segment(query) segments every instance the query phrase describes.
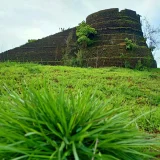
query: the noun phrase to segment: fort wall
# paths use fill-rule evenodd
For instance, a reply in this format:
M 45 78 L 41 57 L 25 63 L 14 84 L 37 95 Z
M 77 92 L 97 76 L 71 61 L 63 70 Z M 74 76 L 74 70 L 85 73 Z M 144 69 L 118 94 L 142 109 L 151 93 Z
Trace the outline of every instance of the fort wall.
M 120 66 L 124 67 L 126 62 L 130 63 L 131 67 L 135 67 L 139 60 L 143 62 L 147 61 L 149 57 L 151 61 L 151 67 L 156 67 L 156 63 L 150 50 L 147 46 L 145 39 L 143 37 L 143 33 L 141 28 L 140 17 L 135 11 L 129 10 L 127 9 L 119 11 L 118 7 L 112 9 L 102 10 L 98 12 L 94 13 L 90 15 L 86 18 L 86 23 L 90 25 L 96 29 L 97 33 L 96 37 L 94 39 L 94 43 L 92 46 L 88 47 L 86 52 L 84 61 L 86 64 L 86 66 L 96 67 L 115 66 Z M 73 40 L 76 44 L 76 27 L 69 29 L 59 33 L 43 38 L 31 43 L 27 43 L 21 46 L 7 51 L 0 54 L 0 61 L 7 61 L 5 60 L 24 62 L 36 62 L 44 64 L 59 65 L 63 65 L 63 57 L 65 49 L 67 45 L 67 39 L 70 33 L 73 32 Z M 136 43 L 138 47 L 131 51 L 126 49 L 125 38 L 129 39 Z
M 108 66 L 122 66 L 124 67 L 126 63 L 128 63 L 134 68 L 138 62 L 139 61 L 144 62 L 142 63 L 147 63 L 148 59 L 150 59 L 152 67 L 156 67 L 156 62 L 155 62 L 151 52 L 146 43 L 145 39 L 144 39 L 140 21 L 140 15 L 136 14 L 136 12 L 131 10 L 126 9 L 121 11 L 120 12 L 118 8 L 111 8 L 113 9 L 102 10 L 98 12 L 94 13 L 90 15 L 86 18 L 86 23 L 90 25 L 96 29 L 98 33 L 95 39 L 95 41 L 94 46 L 88 48 L 88 54 L 86 55 L 88 64 L 90 66 L 96 65 L 97 67 Z M 133 50 L 126 50 L 126 45 L 125 40 L 126 38 L 131 39 L 133 43 L 137 44 L 137 48 Z

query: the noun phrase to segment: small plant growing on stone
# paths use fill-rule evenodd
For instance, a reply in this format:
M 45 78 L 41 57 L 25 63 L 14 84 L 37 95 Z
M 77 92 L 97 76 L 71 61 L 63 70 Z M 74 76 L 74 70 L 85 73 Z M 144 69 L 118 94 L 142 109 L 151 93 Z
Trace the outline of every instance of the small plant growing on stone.
M 34 39 L 28 39 L 28 43 L 36 42 L 38 40 Z
M 76 30 L 76 34 L 78 38 L 77 42 L 79 43 L 77 44 L 80 44 L 82 48 L 85 48 L 93 43 L 93 39 L 92 41 L 93 37 L 97 34 L 97 30 L 96 32 L 95 28 L 93 28 L 84 21 L 83 21 L 77 26 Z
M 126 50 L 132 50 L 138 47 L 135 43 L 131 42 L 133 41 L 127 38 L 125 38 L 126 48 Z
M 124 53 L 120 53 L 120 58 L 125 58 L 125 54 Z
M 126 60 L 124 63 L 126 69 L 127 68 L 131 68 L 130 62 Z
M 140 71 L 144 70 L 144 67 L 141 60 L 138 60 L 137 65 L 136 63 L 135 69 L 140 70 Z

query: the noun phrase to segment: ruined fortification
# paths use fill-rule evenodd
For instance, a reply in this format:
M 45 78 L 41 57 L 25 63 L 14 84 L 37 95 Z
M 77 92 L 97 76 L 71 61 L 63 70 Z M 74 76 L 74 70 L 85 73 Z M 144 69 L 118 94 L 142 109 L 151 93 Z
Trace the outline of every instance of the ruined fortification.
M 145 64 L 149 62 L 151 67 L 156 67 L 156 63 L 149 48 L 148 48 L 142 32 L 140 20 L 140 16 L 134 11 L 126 9 L 121 11 L 116 8 L 114 9 L 110 9 L 104 10 L 94 13 L 90 15 L 86 18 L 86 23 L 93 27 L 97 30 L 97 34 L 94 40 L 94 44 L 86 49 L 85 55 L 84 62 L 86 66 L 96 67 L 113 66 L 120 66 L 124 67 L 128 63 L 131 67 L 135 67 L 139 62 Z M 28 61 L 42 63 L 42 64 L 63 65 L 63 61 L 62 60 L 67 43 L 66 42 L 69 35 L 71 32 L 73 35 L 73 41 L 76 42 L 76 27 L 75 27 L 53 35 L 40 39 L 35 42 L 29 43 L 8 51 L 4 52 L 0 55 L 0 61 L 4 61 L 8 60 L 15 61 L 20 61 L 24 62 Z M 125 40 L 127 38 L 131 40 L 138 46 L 131 50 L 127 50 Z

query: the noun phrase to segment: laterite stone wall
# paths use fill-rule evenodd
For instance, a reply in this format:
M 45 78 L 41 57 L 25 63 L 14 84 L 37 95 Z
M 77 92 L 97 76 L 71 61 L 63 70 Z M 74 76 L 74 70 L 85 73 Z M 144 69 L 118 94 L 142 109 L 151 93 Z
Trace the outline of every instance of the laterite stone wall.
M 76 33 L 75 35 L 76 28 L 72 28 L 62 32 L 43 38 L 31 43 L 27 43 L 21 46 L 7 51 L 0 54 L 0 61 L 6 61 L 6 60 L 22 62 L 35 62 L 44 64 L 59 65 L 63 65 L 62 60 L 64 49 L 66 46 L 66 41 L 68 36 L 72 31 L 74 36 L 75 42 L 76 40 Z
M 140 15 L 136 14 L 136 12 L 131 10 L 126 9 L 121 11 L 120 12 L 118 8 L 114 8 L 112 9 L 104 10 L 94 13 L 90 15 L 86 18 L 86 22 L 97 30 L 98 34 L 95 38 L 95 42 L 93 46 L 89 47 L 86 57 L 87 57 L 87 65 L 90 66 L 102 67 L 107 66 L 120 66 L 125 67 L 126 63 L 131 65 L 133 69 L 140 60 L 143 64 L 148 63 L 148 59 L 150 59 L 150 66 L 152 67 L 156 67 L 156 63 L 149 48 L 148 48 L 142 32 L 140 20 Z M 131 40 L 138 45 L 138 48 L 133 49 L 132 51 L 130 50 L 126 50 L 125 38 L 127 38 Z
M 98 12 L 94 13 L 90 15 L 86 18 L 86 23 L 93 27 L 97 30 L 97 34 L 94 39 L 94 43 L 92 46 L 88 47 L 85 53 L 85 57 L 84 62 L 87 66 L 96 67 L 115 66 L 119 66 L 124 67 L 127 62 L 133 69 L 140 60 L 143 64 L 148 63 L 148 59 L 150 59 L 150 67 L 157 67 L 156 63 L 150 50 L 147 46 L 145 39 L 143 37 L 140 20 L 140 16 L 134 11 L 126 9 L 119 11 L 118 7 L 112 9 L 102 10 Z M 75 27 L 53 35 L 40 39 L 35 42 L 25 44 L 19 47 L 7 51 L 0 54 L 0 61 L 7 61 L 5 60 L 25 62 L 27 61 L 32 62 L 36 62 L 44 64 L 59 65 L 63 65 L 63 61 L 62 59 L 66 46 L 66 42 L 67 38 L 72 31 L 73 35 L 73 39 L 76 43 L 76 27 Z M 132 41 L 139 46 L 133 50 L 126 50 L 125 38 L 131 39 Z

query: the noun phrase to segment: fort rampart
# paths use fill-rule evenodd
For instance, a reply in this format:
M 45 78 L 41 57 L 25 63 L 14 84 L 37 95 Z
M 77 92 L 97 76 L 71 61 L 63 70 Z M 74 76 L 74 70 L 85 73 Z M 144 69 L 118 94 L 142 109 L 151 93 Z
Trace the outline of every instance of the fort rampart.
M 151 67 L 156 67 L 156 63 L 149 48 L 148 48 L 142 32 L 140 20 L 140 16 L 134 11 L 126 9 L 119 11 L 118 7 L 112 9 L 102 10 L 98 12 L 94 13 L 90 15 L 86 18 L 86 23 L 93 27 L 97 30 L 97 34 L 94 40 L 94 44 L 88 48 L 84 60 L 87 66 L 95 67 L 116 66 L 120 66 L 124 67 L 128 62 L 134 68 L 139 61 L 147 63 L 149 58 Z M 7 51 L 0 54 L 0 61 L 4 61 L 8 60 L 12 61 L 29 62 L 36 62 L 44 64 L 59 65 L 64 65 L 62 60 L 64 52 L 66 45 L 67 38 L 72 31 L 73 35 L 73 38 L 76 43 L 76 27 L 75 27 L 53 35 L 43 38 L 31 43 L 27 43 L 21 46 Z M 133 41 L 137 46 L 134 50 L 127 50 L 125 40 L 127 38 Z

